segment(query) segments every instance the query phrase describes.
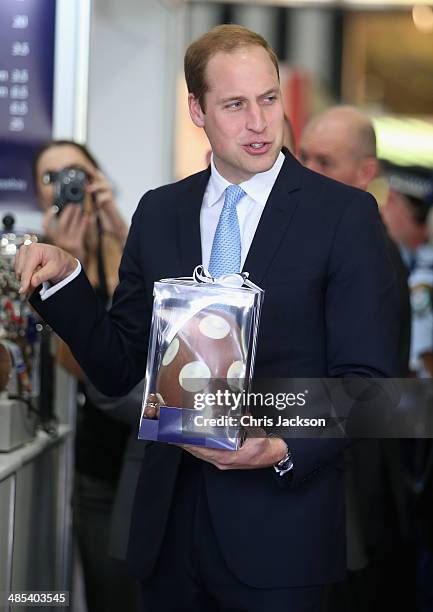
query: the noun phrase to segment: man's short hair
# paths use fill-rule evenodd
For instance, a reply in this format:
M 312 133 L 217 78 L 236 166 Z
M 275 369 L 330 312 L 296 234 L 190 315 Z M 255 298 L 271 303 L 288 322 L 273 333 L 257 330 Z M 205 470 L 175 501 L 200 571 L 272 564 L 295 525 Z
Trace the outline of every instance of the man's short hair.
M 230 53 L 242 47 L 259 46 L 265 49 L 276 69 L 279 80 L 278 58 L 269 43 L 260 35 L 242 26 L 231 24 L 224 24 L 214 28 L 200 37 L 189 46 L 185 54 L 184 65 L 185 76 L 188 92 L 193 94 L 199 101 L 201 108 L 205 113 L 204 97 L 209 88 L 205 76 L 207 64 L 212 57 L 219 52 Z
M 361 158 L 366 157 L 372 157 L 376 158 L 377 156 L 376 134 L 373 125 L 370 121 L 366 120 L 364 124 L 360 125 L 358 129 L 358 141 L 356 149 L 358 154 Z
M 317 127 L 327 123 L 330 119 L 340 121 L 345 127 L 348 134 L 347 139 L 347 144 L 351 151 L 353 158 L 359 161 L 368 157 L 377 158 L 376 137 L 374 127 L 372 121 L 363 113 L 355 107 L 350 105 L 338 105 L 329 108 L 312 118 L 305 128 L 304 133 Z

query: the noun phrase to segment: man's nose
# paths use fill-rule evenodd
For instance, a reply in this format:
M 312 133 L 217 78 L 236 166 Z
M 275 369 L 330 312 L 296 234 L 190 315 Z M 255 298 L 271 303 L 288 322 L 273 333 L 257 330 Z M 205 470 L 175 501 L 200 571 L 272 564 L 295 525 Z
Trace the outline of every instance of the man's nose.
M 255 132 L 259 133 L 263 132 L 266 126 L 266 120 L 264 112 L 260 105 L 255 104 L 250 106 L 248 114 L 247 123 L 247 128 Z

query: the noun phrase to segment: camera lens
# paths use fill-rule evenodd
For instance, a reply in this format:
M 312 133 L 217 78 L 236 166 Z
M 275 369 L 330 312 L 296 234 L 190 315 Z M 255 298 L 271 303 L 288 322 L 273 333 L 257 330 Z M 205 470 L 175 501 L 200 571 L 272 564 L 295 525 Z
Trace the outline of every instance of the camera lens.
M 85 176 L 84 172 L 80 172 L 72 169 L 68 171 L 67 181 L 65 176 L 64 185 L 64 193 L 66 201 L 74 203 L 82 202 L 84 200 L 85 190 Z
M 67 167 L 56 173 L 54 184 L 54 204 L 58 209 L 58 214 L 60 214 L 63 209 L 68 203 L 77 204 L 81 204 L 84 202 L 86 191 L 86 186 L 88 178 L 86 172 L 79 168 Z

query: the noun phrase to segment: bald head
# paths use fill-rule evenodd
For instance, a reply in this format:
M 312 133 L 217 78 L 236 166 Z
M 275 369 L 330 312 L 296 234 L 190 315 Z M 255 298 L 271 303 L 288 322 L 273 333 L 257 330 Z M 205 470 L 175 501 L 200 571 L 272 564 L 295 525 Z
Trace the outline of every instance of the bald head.
M 370 120 L 353 106 L 338 106 L 329 109 L 314 118 L 306 127 L 302 135 L 300 145 L 300 159 L 304 165 L 315 171 L 350 185 L 365 189 L 377 173 L 378 167 L 376 156 L 376 141 L 374 129 Z

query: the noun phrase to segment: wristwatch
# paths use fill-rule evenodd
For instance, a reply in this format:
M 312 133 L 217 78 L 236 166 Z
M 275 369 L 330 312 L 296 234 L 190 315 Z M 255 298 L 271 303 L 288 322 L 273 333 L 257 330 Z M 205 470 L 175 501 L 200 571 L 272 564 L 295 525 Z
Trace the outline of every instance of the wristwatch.
M 274 469 L 278 477 L 282 478 L 291 479 L 292 477 L 292 473 L 294 465 L 293 463 L 291 451 L 287 447 L 287 452 L 285 456 L 273 466 Z

